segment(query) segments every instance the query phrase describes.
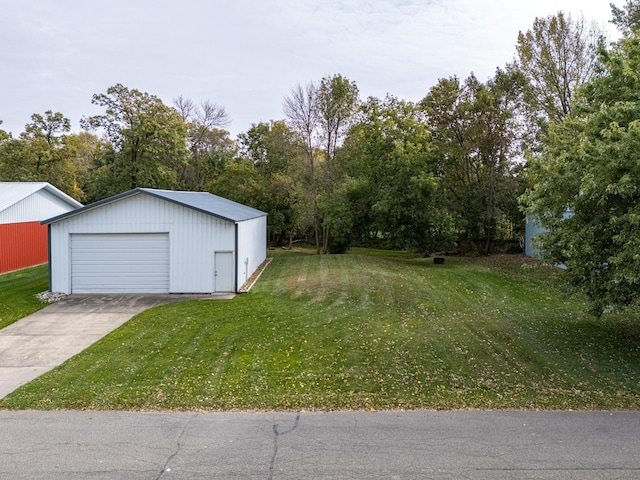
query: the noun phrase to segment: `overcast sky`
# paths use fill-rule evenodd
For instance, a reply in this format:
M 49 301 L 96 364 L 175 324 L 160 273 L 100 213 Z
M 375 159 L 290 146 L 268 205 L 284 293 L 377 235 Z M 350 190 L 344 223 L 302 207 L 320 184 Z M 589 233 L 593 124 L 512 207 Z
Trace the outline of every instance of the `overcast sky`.
M 91 104 L 91 97 L 117 83 L 156 95 L 170 105 L 178 95 L 197 101 L 207 100 L 224 106 L 233 121 L 227 128 L 234 136 L 249 129 L 253 123 L 283 118 L 282 101 L 292 87 L 338 73 L 357 83 L 362 97 L 391 95 L 414 102 L 423 98 L 439 78 L 454 76 L 465 78 L 472 72 L 483 82 L 514 57 L 518 32 L 530 29 L 535 19 L 562 11 L 594 21 L 615 35 L 615 28 L 607 22 L 610 18 L 609 0 L 221 0 L 18 0 L 0 0 L 0 119 L 5 121 L 0 127 L 17 137 L 33 114 L 51 110 L 61 112 L 72 121 L 73 131 L 78 131 L 80 118 L 101 112 Z M 623 0 L 613 2 L 622 7 Z

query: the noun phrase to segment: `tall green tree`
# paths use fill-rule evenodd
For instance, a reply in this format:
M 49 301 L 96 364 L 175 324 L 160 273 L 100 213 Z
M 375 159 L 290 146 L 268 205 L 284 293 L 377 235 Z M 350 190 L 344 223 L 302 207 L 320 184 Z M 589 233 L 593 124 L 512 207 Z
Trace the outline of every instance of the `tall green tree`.
M 84 192 L 82 188 L 82 182 L 79 178 L 78 168 L 70 134 L 70 121 L 61 113 L 48 110 L 43 114 L 32 114 L 30 123 L 25 126 L 25 130 L 16 140 L 7 135 L 5 142 L 0 142 L 0 179 L 7 181 L 47 181 L 79 200 L 84 200 Z
M 38 180 L 38 176 L 32 163 L 27 148 L 27 144 L 24 140 L 8 137 L 0 143 L 0 181 L 34 181 Z
M 521 95 L 523 80 L 519 72 L 498 70 L 493 78 L 484 85 L 472 75 L 463 84 L 455 77 L 440 80 L 421 103 L 433 136 L 433 144 L 438 162 L 438 171 L 447 196 L 448 209 L 458 220 L 459 238 L 465 248 L 477 248 L 483 253 L 488 254 L 492 252 L 495 240 L 501 236 L 507 225 L 510 229 L 513 224 L 524 224 L 520 214 L 516 214 L 520 183 L 517 178 L 518 166 L 520 125 L 516 110 Z
M 246 158 L 237 157 L 226 163 L 218 176 L 208 184 L 208 190 L 212 193 L 255 208 L 262 209 L 261 200 L 264 196 L 263 191 L 264 185 L 258 171 L 252 163 Z
M 334 209 L 337 217 L 357 241 L 374 241 L 393 248 L 420 249 L 426 251 L 450 246 L 454 240 L 454 227 L 452 218 L 445 209 L 444 197 L 437 170 L 437 159 L 432 145 L 431 136 L 420 110 L 412 103 L 389 96 L 383 100 L 371 97 L 362 105 L 360 118 L 353 126 L 346 141 L 340 161 L 348 179 L 339 192 L 338 199 L 346 199 Z
M 237 152 L 236 145 L 229 137 L 229 132 L 222 128 L 229 124 L 229 116 L 223 107 L 209 101 L 203 101 L 198 105 L 186 98 L 180 96 L 174 100 L 174 105 L 184 120 L 187 131 L 187 144 L 189 152 L 188 161 L 178 165 L 178 182 L 181 188 L 188 190 L 197 191 L 205 190 L 208 184 L 214 180 L 223 170 L 227 162 L 234 158 Z
M 82 202 L 87 202 L 94 199 L 89 197 L 88 192 L 92 191 L 91 183 L 93 171 L 101 162 L 109 148 L 107 143 L 89 132 L 82 131 L 78 133 L 73 133 L 66 135 L 64 141 L 67 154 L 73 168 L 75 181 L 77 188 L 74 198 Z
M 253 125 L 247 132 L 241 133 L 238 137 L 240 148 L 240 154 L 251 161 L 256 166 L 267 174 L 287 173 L 293 164 L 298 163 L 300 159 L 301 149 L 300 138 L 283 120 L 267 122 L 262 122 Z
M 356 83 L 338 74 L 323 78 L 318 84 L 310 83 L 303 87 L 299 85 L 284 99 L 283 107 L 289 126 L 302 138 L 307 166 L 307 182 L 313 210 L 313 225 L 317 253 L 328 253 L 330 248 L 330 236 L 332 220 L 327 214 L 331 209 L 330 205 L 333 191 L 340 183 L 334 164 L 337 152 L 356 113 L 358 104 L 358 89 Z
M 627 39 L 610 51 L 602 54 L 603 71 L 583 86 L 577 95 L 570 114 L 561 122 L 551 126 L 542 156 L 531 160 L 527 174 L 532 185 L 525 198 L 528 209 L 548 231 L 541 236 L 542 253 L 547 261 L 567 265 L 566 275 L 571 284 L 587 295 L 594 314 L 599 315 L 611 308 L 623 307 L 638 302 L 640 295 L 640 238 L 638 231 L 640 224 L 640 67 L 640 38 L 636 36 Z
M 318 203 L 319 190 L 318 183 L 318 166 L 321 160 L 320 152 L 317 146 L 317 128 L 319 120 L 316 102 L 316 85 L 312 81 L 304 86 L 299 84 L 291 90 L 290 94 L 283 99 L 283 109 L 287 124 L 295 134 L 299 136 L 302 148 L 305 167 L 302 183 L 306 191 L 307 202 L 310 206 L 308 218 L 313 232 L 317 253 L 321 254 L 321 224 L 320 211 Z
M 32 122 L 27 124 L 24 131 L 19 137 L 26 142 L 30 156 L 29 160 L 32 164 L 36 174 L 42 178 L 50 177 L 54 170 L 59 170 L 59 164 L 64 161 L 67 156 L 63 150 L 65 136 L 70 130 L 70 120 L 58 112 L 47 111 L 44 115 L 34 114 L 31 116 Z
M 93 95 L 92 103 L 104 109 L 104 114 L 87 117 L 80 122 L 86 130 L 101 130 L 113 147 L 112 154 L 105 159 L 95 172 L 93 198 L 103 198 L 116 193 L 139 187 L 175 188 L 179 185 L 177 171 L 188 161 L 186 125 L 182 117 L 175 109 L 167 106 L 156 96 L 134 89 L 130 89 L 120 84 L 108 88 L 106 93 Z
M 331 249 L 331 232 L 340 229 L 345 230 L 345 224 L 343 218 L 338 219 L 334 213 L 338 208 L 333 199 L 334 191 L 340 188 L 342 180 L 336 167 L 336 157 L 347 132 L 353 121 L 359 102 L 357 84 L 338 74 L 321 79 L 316 92 L 316 106 L 318 113 L 319 136 L 323 145 L 324 155 L 324 161 L 322 165 L 321 197 L 322 201 L 320 212 L 322 212 L 322 253 L 328 253 Z M 336 250 L 344 250 L 343 245 Z
M 570 15 L 559 12 L 544 18 L 536 18 L 530 30 L 519 33 L 516 46 L 517 58 L 514 67 L 522 73 L 527 81 L 524 93 L 523 111 L 529 121 L 529 127 L 531 131 L 530 142 L 537 142 L 545 131 L 549 123 L 561 121 L 570 111 L 572 97 L 578 87 L 590 79 L 594 74 L 598 56 L 598 50 L 604 41 L 603 31 L 594 23 L 589 23 L 582 17 L 575 19 Z
M 300 181 L 303 174 L 300 139 L 283 121 L 272 121 L 268 123 L 262 122 L 254 125 L 246 132 L 239 135 L 240 155 L 251 162 L 253 170 L 257 176 L 254 206 L 268 213 L 268 233 L 273 243 L 283 245 L 287 240 L 290 246 L 294 236 L 299 230 L 301 212 L 304 207 L 304 195 L 300 188 Z
M 635 33 L 640 27 L 640 1 L 636 0 L 626 0 L 625 4 L 622 8 L 618 7 L 613 3 L 609 3 L 612 13 L 612 18 L 611 22 L 618 28 L 625 38 L 633 37 Z

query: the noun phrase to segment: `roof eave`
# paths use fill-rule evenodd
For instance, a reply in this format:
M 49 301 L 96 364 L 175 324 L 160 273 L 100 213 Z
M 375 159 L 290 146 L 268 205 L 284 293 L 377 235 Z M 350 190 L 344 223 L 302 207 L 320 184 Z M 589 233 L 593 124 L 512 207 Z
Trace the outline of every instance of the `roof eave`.
M 41 188 L 46 190 L 61 199 L 65 201 L 72 206 L 79 208 L 83 207 L 82 203 L 76 200 L 72 197 L 59 189 L 48 183 Z
M 59 221 L 85 212 L 104 205 L 138 194 L 143 193 L 159 199 L 173 203 L 202 213 L 226 221 L 236 224 L 237 223 L 268 215 L 264 212 L 254 217 L 237 219 L 227 217 L 190 205 L 184 203 L 167 197 L 157 193 L 150 189 L 141 188 L 137 188 L 132 190 L 110 197 L 66 213 L 41 221 L 43 225 L 54 223 Z

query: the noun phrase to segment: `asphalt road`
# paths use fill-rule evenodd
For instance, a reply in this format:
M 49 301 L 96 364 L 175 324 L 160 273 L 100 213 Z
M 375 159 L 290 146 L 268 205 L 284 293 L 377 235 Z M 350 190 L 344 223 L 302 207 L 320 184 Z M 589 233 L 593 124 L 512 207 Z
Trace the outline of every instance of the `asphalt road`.
M 521 479 L 640 479 L 640 412 L 504 412 L 458 411 L 298 413 L 169 413 L 0 411 L 0 479 L 22 480 L 95 479 L 147 479 L 151 480 L 188 479 L 296 479 L 477 479 L 482 480 Z

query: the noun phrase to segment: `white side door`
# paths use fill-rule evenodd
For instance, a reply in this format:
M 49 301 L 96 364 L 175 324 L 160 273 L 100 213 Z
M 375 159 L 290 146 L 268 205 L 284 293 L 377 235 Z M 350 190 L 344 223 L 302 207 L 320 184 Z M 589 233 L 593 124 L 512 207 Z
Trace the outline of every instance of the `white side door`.
M 234 257 L 233 252 L 214 252 L 214 292 L 235 292 L 234 283 L 234 268 L 233 261 Z

